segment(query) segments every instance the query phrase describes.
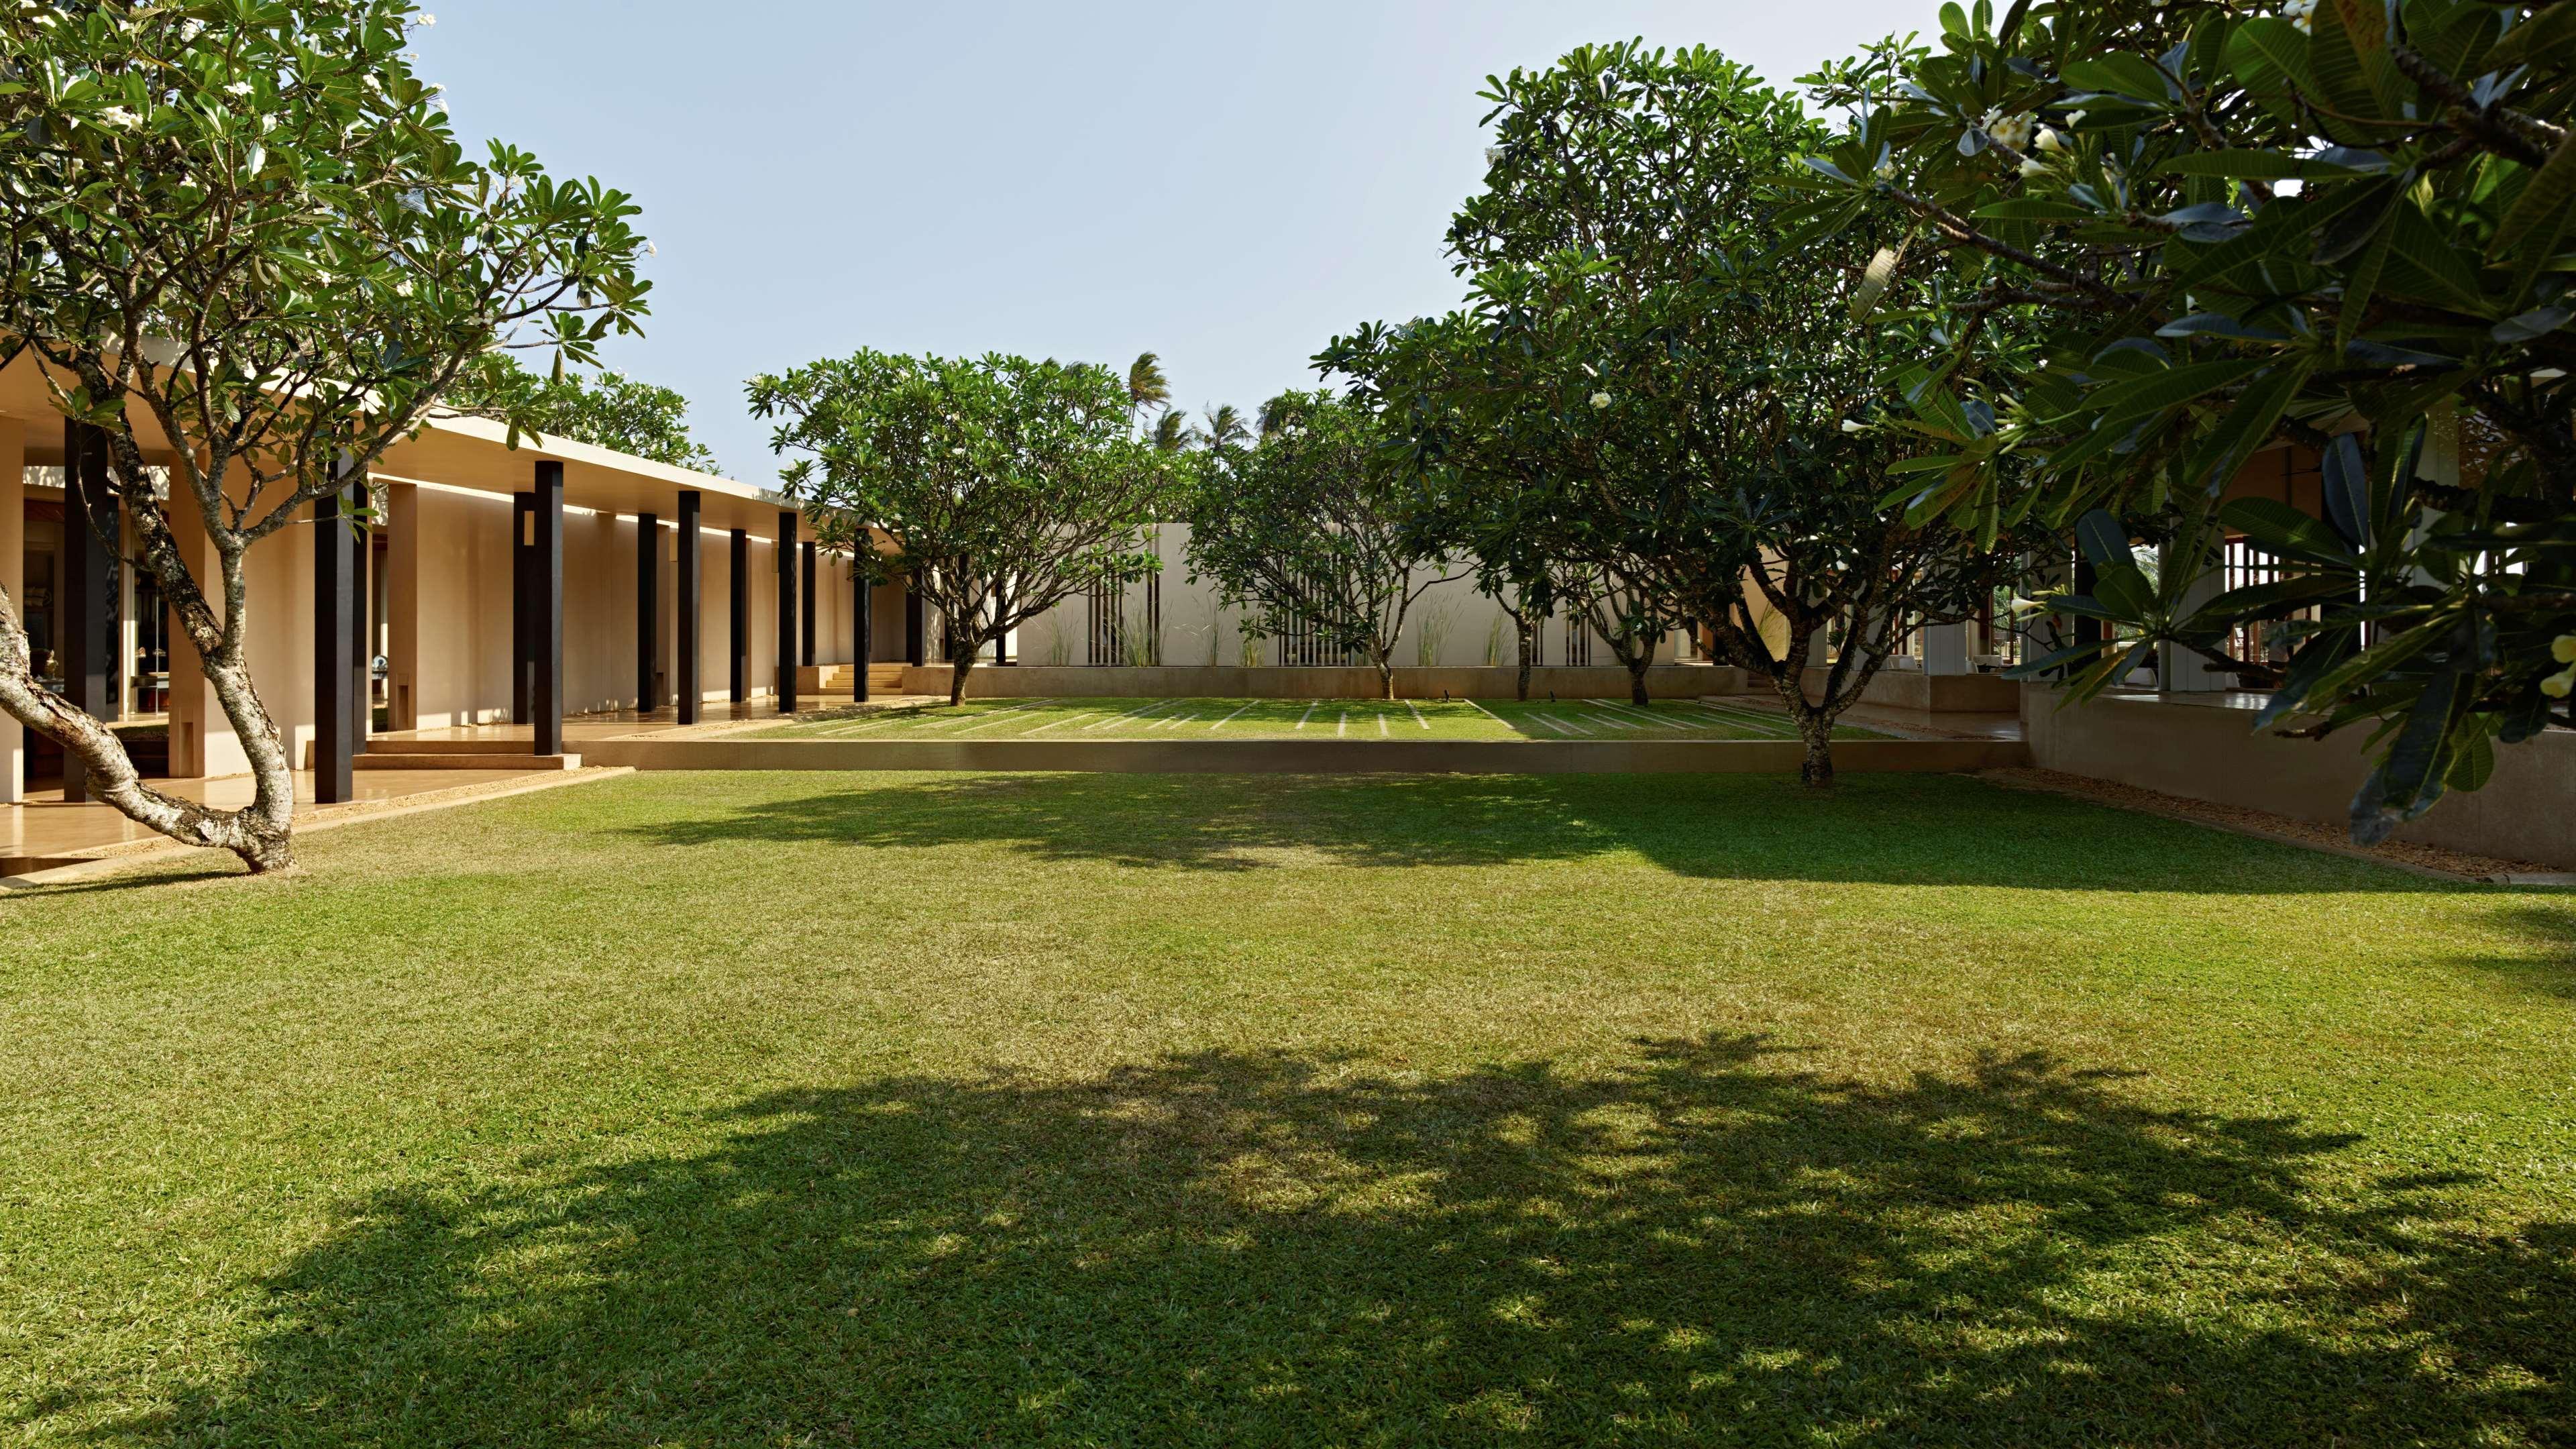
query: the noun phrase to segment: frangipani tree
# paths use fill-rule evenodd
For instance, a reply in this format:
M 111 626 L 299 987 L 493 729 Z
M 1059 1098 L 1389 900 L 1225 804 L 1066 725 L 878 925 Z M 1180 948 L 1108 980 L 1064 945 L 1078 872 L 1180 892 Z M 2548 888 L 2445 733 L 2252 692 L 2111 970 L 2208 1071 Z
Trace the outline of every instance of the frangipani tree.
M 689 400 L 678 391 L 607 369 L 589 375 L 564 369 L 546 377 L 512 366 L 491 377 L 471 376 L 442 400 L 458 412 L 501 418 L 529 431 L 583 442 L 701 473 L 722 474 L 723 468 L 711 451 L 693 436 L 687 423 Z
M 1264 406 L 1257 442 L 1212 440 L 1203 454 L 1188 513 L 1193 574 L 1215 581 L 1227 605 L 1244 608 L 1261 633 L 1276 637 L 1300 631 L 1334 650 L 1362 654 L 1378 671 L 1381 697 L 1393 699 L 1393 656 L 1411 610 L 1431 588 L 1463 576 L 1410 486 L 1397 476 L 1374 410 L 1321 391 L 1284 393 Z
M 946 622 L 952 703 L 962 703 L 971 671 L 985 645 L 1092 588 L 1141 580 L 1160 566 L 1148 542 L 1150 527 L 1176 510 L 1182 453 L 1137 429 L 1146 400 L 1135 385 L 1150 368 L 1124 379 L 1107 367 L 991 355 L 978 359 L 917 358 L 867 351 L 752 381 L 748 393 L 755 416 L 778 419 L 774 448 L 798 456 L 783 474 L 785 492 L 802 503 L 825 541 L 847 547 L 874 576 L 904 575 Z M 880 554 L 871 539 L 877 531 L 892 539 L 893 552 Z
M 1805 780 L 1830 783 L 1832 730 L 1915 626 L 1967 618 L 2011 570 L 2015 543 L 2002 520 L 1913 517 L 1885 505 L 1889 467 L 1925 448 L 1886 422 L 1901 396 L 1885 329 L 1854 322 L 1853 301 L 1885 287 L 1879 232 L 1866 222 L 1782 249 L 1780 196 L 1800 155 L 1827 139 L 1795 102 L 1712 49 L 1662 51 L 1633 43 L 1579 49 L 1545 72 L 1514 72 L 1488 89 L 1494 138 L 1485 190 L 1462 207 L 1450 231 L 1451 252 L 1473 285 L 1466 309 L 1436 321 L 1364 329 L 1338 341 L 1317 361 L 1359 378 L 1457 546 L 1484 558 L 1544 560 L 1571 579 L 1614 579 L 1637 619 L 1691 618 L 1709 629 L 1718 655 L 1771 685 L 1806 741 Z M 1841 648 L 1829 660 L 1820 648 L 1837 629 Z
M 2078 695 L 2107 687 L 2161 642 L 2187 647 L 2276 689 L 2257 727 L 2298 713 L 2312 733 L 2369 728 L 2379 762 L 2352 802 L 2355 837 L 2370 842 L 2492 773 L 2495 750 L 2576 715 L 2576 331 L 2576 6 L 2488 0 L 2290 0 L 2278 6 L 2129 0 L 1992 5 L 1944 5 L 1937 51 L 1891 42 L 1813 79 L 1824 100 L 1850 108 L 1850 131 L 1812 157 L 1801 224 L 1818 236 L 1873 222 L 1903 229 L 1901 272 L 1929 299 L 1918 365 L 1974 399 L 1989 427 L 1926 411 L 1915 423 L 1936 451 L 1906 488 L 1912 516 L 2025 516 L 2080 535 L 2099 581 L 2050 603 L 2121 628 L 2032 666 L 2032 673 L 2071 670 Z M 2288 578 L 2200 600 L 2187 573 L 2152 581 L 2129 561 L 2134 537 L 2166 538 L 2196 556 L 2222 533 L 2239 534 L 2283 562 Z M 2288 440 L 2322 456 L 2322 516 L 2223 493 L 2252 453 Z M 2299 647 L 2284 669 L 2227 655 L 2230 632 L 2251 621 L 2288 629 Z M 2017 351 L 1980 348 L 1998 325 L 2030 339 Z
M 0 229 L 6 232 L 0 335 L 42 362 L 58 409 L 105 432 L 111 488 L 135 526 L 141 567 L 151 572 L 249 759 L 257 784 L 252 805 L 221 811 L 144 785 L 115 735 L 37 681 L 17 600 L 0 593 L 0 708 L 65 745 L 103 799 L 143 825 L 187 843 L 230 850 L 257 872 L 291 865 L 292 760 L 247 668 L 245 557 L 418 428 L 443 393 L 502 362 L 495 346 L 544 347 L 583 363 L 606 334 L 632 330 L 645 310 L 633 205 L 595 182 L 556 182 L 527 153 L 496 144 L 478 161 L 456 143 L 434 88 L 415 76 L 405 50 L 411 28 L 430 21 L 406 0 L 27 0 L 0 14 Z M 172 527 L 181 510 L 195 515 L 215 559 L 210 577 L 194 572 Z M 169 466 L 167 504 L 156 495 L 154 463 Z M 168 442 L 162 458 L 147 458 L 147 438 Z

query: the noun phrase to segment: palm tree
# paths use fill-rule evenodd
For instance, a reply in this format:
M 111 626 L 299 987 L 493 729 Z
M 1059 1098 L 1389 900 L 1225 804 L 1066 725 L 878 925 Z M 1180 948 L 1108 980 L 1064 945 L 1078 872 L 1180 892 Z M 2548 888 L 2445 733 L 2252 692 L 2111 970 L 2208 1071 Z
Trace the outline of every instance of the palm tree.
M 1160 367 L 1158 355 L 1150 351 L 1141 354 L 1130 367 L 1127 377 L 1127 388 L 1131 403 L 1131 421 L 1149 409 L 1169 409 L 1171 392 L 1168 380 Z
M 1191 438 L 1185 415 L 1177 410 L 1167 410 L 1158 419 L 1153 430 L 1151 440 L 1157 450 L 1164 453 L 1173 453 L 1181 451 L 1188 446 Z
M 1221 448 L 1241 443 L 1249 436 L 1249 431 L 1239 411 L 1232 404 L 1209 407 L 1206 411 L 1206 426 L 1197 435 L 1200 443 L 1211 448 Z

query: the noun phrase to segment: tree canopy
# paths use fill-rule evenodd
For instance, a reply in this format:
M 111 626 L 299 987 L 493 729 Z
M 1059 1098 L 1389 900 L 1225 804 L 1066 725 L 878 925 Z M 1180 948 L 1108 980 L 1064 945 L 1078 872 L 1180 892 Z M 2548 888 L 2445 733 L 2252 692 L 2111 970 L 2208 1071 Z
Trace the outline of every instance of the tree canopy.
M 775 449 L 796 456 L 782 478 L 827 541 L 850 548 L 871 574 L 905 574 L 946 623 L 952 702 L 961 701 L 981 649 L 1071 596 L 1141 578 L 1159 566 L 1146 531 L 1176 509 L 1180 454 L 1139 432 L 1150 365 L 1125 378 L 1107 367 L 993 355 L 972 359 L 898 356 L 864 349 L 846 359 L 820 361 L 785 374 L 755 378 L 748 391 L 754 415 L 776 419 Z M 879 552 L 877 534 L 891 541 L 891 552 Z
M 573 370 L 547 377 L 515 365 L 468 377 L 442 401 L 459 411 L 504 419 L 518 430 L 562 437 L 702 473 L 721 474 L 724 470 L 711 451 L 691 435 L 687 420 L 689 402 L 680 392 L 604 369 L 589 377 Z
M 2018 540 L 1996 519 L 1917 518 L 1885 506 L 1888 469 L 1920 448 L 1881 419 L 1899 397 L 1883 331 L 1854 324 L 1852 300 L 1884 286 L 1883 230 L 1865 218 L 1783 252 L 1776 223 L 1796 159 L 1828 139 L 1794 101 L 1711 49 L 1661 51 L 1636 42 L 1575 50 L 1547 72 L 1514 72 L 1487 91 L 1496 138 L 1484 191 L 1463 206 L 1450 232 L 1451 253 L 1473 287 L 1466 309 L 1438 320 L 1360 329 L 1317 360 L 1355 376 L 1386 415 L 1452 540 L 1525 586 L 1556 587 L 1550 565 L 1612 588 L 1639 626 L 1685 617 L 1707 626 L 1721 656 L 1770 682 L 1808 739 L 1807 778 L 1831 779 L 1830 732 L 1912 627 L 1964 618 L 2018 568 Z M 1813 647 L 1839 625 L 1842 649 L 1828 664 Z
M 1258 630 L 1274 637 L 1293 634 L 1314 640 L 1326 654 L 1359 653 L 1378 670 L 1382 695 L 1392 699 L 1393 655 L 1410 609 L 1429 588 L 1463 574 L 1447 566 L 1450 551 L 1417 507 L 1417 494 L 1395 474 L 1375 411 L 1326 391 L 1284 393 L 1264 406 L 1259 437 L 1251 442 L 1215 440 L 1198 456 L 1199 472 L 1187 509 L 1192 569 L 1215 582 L 1226 602 L 1246 609 Z
M 2080 534 L 2096 580 L 2050 602 L 2112 627 L 2033 670 L 2072 669 L 2079 694 L 2107 687 L 2162 643 L 2189 648 L 2277 689 L 2259 723 L 2303 715 L 2311 732 L 2372 728 L 2379 762 L 2352 802 L 2356 837 L 2369 842 L 2492 772 L 2495 748 L 2565 722 L 2576 668 L 2576 298 L 2576 154 L 2568 114 L 2576 80 L 2576 7 L 2477 0 L 2329 1 L 2262 14 L 2213 3 L 2016 3 L 2004 12 L 1946 4 L 1936 50 L 1892 41 L 1813 78 L 1823 99 L 1848 110 L 1849 131 L 1810 158 L 1801 236 L 1826 236 L 1869 223 L 1902 228 L 1902 272 L 1919 280 L 1919 367 L 1936 379 L 1911 424 L 1934 450 L 1914 479 L 1910 517 L 2025 517 Z M 2227 490 L 2251 455 L 2288 440 L 2319 457 L 2323 516 Z M 2267 550 L 2285 576 L 2204 599 L 2187 589 L 2224 533 Z M 2284 670 L 2228 654 L 2230 632 L 2248 621 L 2273 621 L 2298 641 Z M 2130 558 L 2136 537 L 2176 544 L 2190 565 L 2151 580 Z

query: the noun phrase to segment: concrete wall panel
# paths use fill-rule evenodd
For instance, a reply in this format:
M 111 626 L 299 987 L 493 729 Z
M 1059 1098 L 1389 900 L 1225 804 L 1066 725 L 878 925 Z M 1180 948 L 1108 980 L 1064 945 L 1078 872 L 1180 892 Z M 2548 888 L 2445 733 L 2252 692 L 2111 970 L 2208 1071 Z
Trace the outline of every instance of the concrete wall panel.
M 2043 685 L 2028 685 L 2021 706 L 2034 761 L 2040 767 L 2132 785 L 2180 797 L 2252 808 L 2319 823 L 2347 823 L 2351 800 L 2368 774 L 2364 729 L 2348 729 L 2324 740 L 2295 740 L 2252 730 L 2255 696 L 2113 696 L 2061 707 L 2062 696 Z M 2401 829 L 2398 838 L 2576 870 L 2576 732 L 2553 731 L 2524 744 L 2498 748 L 2496 774 L 2483 791 L 2448 796 L 2423 819 Z

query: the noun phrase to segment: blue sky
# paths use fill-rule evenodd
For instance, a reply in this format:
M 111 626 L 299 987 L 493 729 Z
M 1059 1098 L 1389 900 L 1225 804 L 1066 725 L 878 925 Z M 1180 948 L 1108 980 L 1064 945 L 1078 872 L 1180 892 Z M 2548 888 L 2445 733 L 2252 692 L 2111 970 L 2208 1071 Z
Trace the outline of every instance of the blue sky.
M 1781 83 L 1888 31 L 1938 30 L 1933 0 L 1309 0 L 1305 3 L 874 3 L 870 0 L 426 0 L 439 22 L 419 36 L 423 75 L 446 85 L 461 136 L 498 136 L 536 152 L 555 173 L 594 175 L 637 196 L 658 251 L 649 337 L 614 346 L 610 363 L 688 394 L 695 428 L 736 478 L 763 483 L 775 476 L 765 430 L 740 403 L 746 377 L 867 346 L 902 352 L 1013 352 L 1124 364 L 1147 348 L 1161 353 L 1182 406 L 1253 405 L 1284 388 L 1313 384 L 1305 361 L 1332 335 L 1366 319 L 1408 317 L 1453 305 L 1460 291 L 1440 252 L 1446 220 L 1482 177 L 1481 82 L 1489 73 L 1542 66 L 1577 43 L 1643 36 L 1658 44 L 1710 43 Z

